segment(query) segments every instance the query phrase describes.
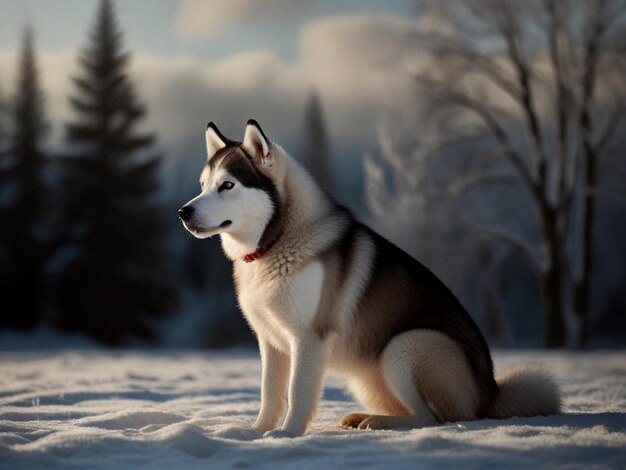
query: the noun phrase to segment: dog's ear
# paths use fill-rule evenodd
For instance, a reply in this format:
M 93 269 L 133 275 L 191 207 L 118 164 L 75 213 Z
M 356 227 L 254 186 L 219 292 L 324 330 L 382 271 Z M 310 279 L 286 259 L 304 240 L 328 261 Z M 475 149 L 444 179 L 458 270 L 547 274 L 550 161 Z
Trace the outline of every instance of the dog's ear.
M 219 150 L 227 146 L 228 140 L 221 133 L 217 127 L 213 122 L 209 122 L 206 129 L 206 134 L 205 134 L 207 150 L 207 155 L 209 158 L 215 154 Z
M 258 123 L 253 119 L 249 119 L 246 126 L 244 138 L 242 146 L 245 151 L 251 156 L 256 164 L 263 168 L 271 167 L 270 142 L 265 135 Z

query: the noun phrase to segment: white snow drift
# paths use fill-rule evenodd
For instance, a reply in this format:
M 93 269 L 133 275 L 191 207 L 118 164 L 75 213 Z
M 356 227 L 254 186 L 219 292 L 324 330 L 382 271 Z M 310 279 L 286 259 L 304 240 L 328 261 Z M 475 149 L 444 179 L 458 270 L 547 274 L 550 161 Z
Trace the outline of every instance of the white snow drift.
M 260 362 L 252 352 L 199 353 L 83 352 L 0 353 L 0 468 L 149 468 L 153 469 L 235 467 L 274 468 L 326 468 L 349 467 L 421 468 L 442 467 L 471 468 L 618 467 L 626 467 L 626 363 L 623 352 L 585 353 L 496 352 L 495 357 L 498 372 L 517 364 L 541 362 L 560 379 L 564 393 L 565 415 L 525 419 L 489 420 L 451 424 L 402 432 L 342 430 L 336 425 L 342 414 L 360 409 L 337 381 L 328 379 L 319 415 L 306 436 L 294 439 L 248 439 L 254 436 L 233 429 L 253 422 L 259 405 Z

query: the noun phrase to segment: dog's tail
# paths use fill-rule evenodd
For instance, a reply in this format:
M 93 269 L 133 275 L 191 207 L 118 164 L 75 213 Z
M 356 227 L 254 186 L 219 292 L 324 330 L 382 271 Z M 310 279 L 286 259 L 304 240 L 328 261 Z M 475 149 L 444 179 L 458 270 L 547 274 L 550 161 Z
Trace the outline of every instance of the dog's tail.
M 558 414 L 561 408 L 561 394 L 558 386 L 553 376 L 541 368 L 530 366 L 522 366 L 507 371 L 496 379 L 499 393 L 487 413 L 490 418 L 502 419 L 512 417 L 530 417 L 540 415 Z

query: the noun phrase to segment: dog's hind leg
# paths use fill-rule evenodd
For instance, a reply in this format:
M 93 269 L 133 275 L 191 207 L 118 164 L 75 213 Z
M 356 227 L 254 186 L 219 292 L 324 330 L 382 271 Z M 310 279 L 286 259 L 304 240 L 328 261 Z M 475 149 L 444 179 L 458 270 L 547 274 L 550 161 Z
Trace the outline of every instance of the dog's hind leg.
M 383 351 L 381 367 L 388 386 L 409 411 L 409 416 L 372 415 L 362 420 L 357 427 L 361 429 L 378 429 L 411 428 L 433 425 L 439 422 L 472 420 L 477 418 L 476 411 L 478 407 L 478 391 L 466 359 L 458 346 L 448 336 L 433 330 L 412 330 L 394 337 Z
M 342 428 L 358 428 L 363 421 L 371 416 L 371 413 L 375 413 L 398 416 L 403 415 L 408 415 L 409 411 L 397 397 L 393 390 L 389 386 L 383 374 L 381 361 L 377 360 L 371 364 L 371 366 L 360 371 L 353 376 L 349 382 L 349 388 L 354 396 L 370 413 L 359 412 L 346 414 L 339 423 Z

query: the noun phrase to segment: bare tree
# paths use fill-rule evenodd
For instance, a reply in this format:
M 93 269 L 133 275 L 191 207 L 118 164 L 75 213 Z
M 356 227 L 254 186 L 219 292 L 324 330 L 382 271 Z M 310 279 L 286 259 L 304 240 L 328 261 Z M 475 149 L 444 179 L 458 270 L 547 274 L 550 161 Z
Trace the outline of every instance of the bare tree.
M 507 194 L 522 190 L 526 198 L 526 212 L 537 236 L 510 230 L 504 223 L 483 224 L 464 216 L 463 225 L 518 252 L 532 269 L 538 281 L 545 314 L 545 346 L 558 347 L 567 344 L 566 312 L 570 304 L 580 320 L 577 343 L 583 347 L 588 338 L 589 294 L 593 274 L 595 201 L 598 190 L 598 164 L 605 158 L 624 126 L 626 91 L 624 76 L 625 3 L 621 1 L 532 0 L 527 2 L 500 0 L 470 0 L 422 3 L 420 46 L 431 53 L 429 64 L 415 79 L 419 87 L 420 118 L 413 149 L 404 153 L 388 147 L 388 136 L 381 135 L 383 166 L 365 158 L 371 207 L 389 215 L 388 207 L 397 206 L 401 212 L 420 215 L 425 192 L 434 190 L 424 178 L 428 158 L 447 146 L 462 148 L 466 160 L 474 160 L 476 165 L 448 170 L 445 197 L 455 202 L 466 197 L 469 191 L 496 185 Z M 382 167 L 392 167 L 393 195 L 384 189 L 388 182 Z M 493 288 L 487 295 L 493 313 Z M 422 177 L 416 181 L 411 172 Z M 504 259 L 500 253 L 494 259 Z
M 624 61 L 624 28 L 617 21 L 624 10 L 624 4 L 605 0 L 587 3 L 587 23 L 585 28 L 582 58 L 583 65 L 580 75 L 580 89 L 579 93 L 580 109 L 578 115 L 578 133 L 582 148 L 582 165 L 583 211 L 580 255 L 581 273 L 574 282 L 574 310 L 581 320 L 577 343 L 579 347 L 585 347 L 588 341 L 590 301 L 590 288 L 593 274 L 594 246 L 592 234 L 595 218 L 595 205 L 594 190 L 598 185 L 598 163 L 615 133 L 623 123 L 626 106 L 626 98 L 623 93 Z M 616 79 L 617 83 L 608 82 L 608 86 L 621 88 L 620 92 L 610 94 L 615 100 L 604 123 L 599 123 L 593 113 L 593 101 L 597 90 L 599 79 L 604 75 Z M 616 36 L 620 41 L 614 43 L 612 48 L 608 46 Z M 613 29 L 617 29 L 617 34 L 612 36 Z
M 534 207 L 541 248 L 539 256 L 516 236 L 488 227 L 482 227 L 485 233 L 511 245 L 522 254 L 536 273 L 546 316 L 546 347 L 560 347 L 566 343 L 565 313 L 567 305 L 565 283 L 571 280 L 574 294 L 573 306 L 580 319 L 579 345 L 583 345 L 587 339 L 590 285 L 593 271 L 593 246 L 594 204 L 598 162 L 618 130 L 622 129 L 626 94 L 623 81 L 618 79 L 616 63 L 624 58 L 615 37 L 623 33 L 623 2 L 606 0 L 588 1 L 551 0 L 523 2 L 500 0 L 474 0 L 459 2 L 440 2 L 427 11 L 433 25 L 423 35 L 423 44 L 433 53 L 433 66 L 416 78 L 428 100 L 432 114 L 445 112 L 448 119 L 453 110 L 458 128 L 486 133 L 491 137 L 500 159 L 508 164 L 527 193 Z M 581 198 L 580 225 L 573 226 L 577 198 Z M 566 249 L 578 240 L 581 246 L 570 255 Z M 484 184 L 483 179 L 477 176 L 471 184 Z

